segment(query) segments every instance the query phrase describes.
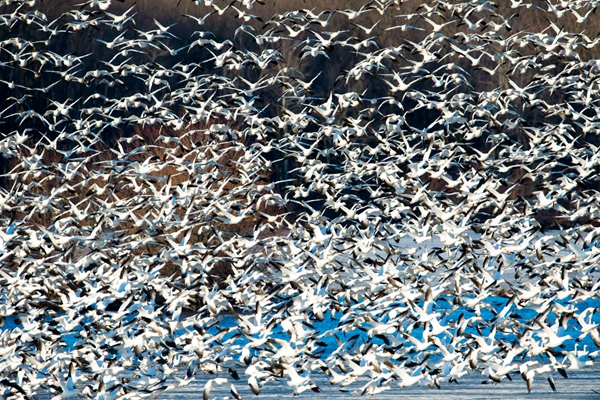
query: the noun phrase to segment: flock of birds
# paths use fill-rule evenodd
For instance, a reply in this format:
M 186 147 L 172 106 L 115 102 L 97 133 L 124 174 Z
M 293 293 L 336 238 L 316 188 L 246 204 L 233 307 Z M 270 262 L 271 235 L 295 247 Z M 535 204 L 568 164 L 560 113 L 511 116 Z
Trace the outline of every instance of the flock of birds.
M 592 25 L 598 1 L 428 1 L 371 0 L 352 9 L 300 9 L 264 16 L 270 5 L 258 0 L 183 0 L 171 6 L 180 17 L 172 24 L 138 13 L 136 3 L 88 0 L 52 17 L 52 6 L 33 0 L 0 1 L 0 150 L 3 166 L 0 189 L 0 395 L 4 398 L 140 398 L 191 383 L 199 374 L 214 374 L 204 388 L 204 400 L 224 388 L 236 399 L 240 385 L 248 385 L 256 396 L 269 382 L 286 382 L 295 394 L 320 390 L 310 375 L 326 374 L 341 390 L 360 382 L 357 394 L 368 395 L 418 384 L 439 388 L 470 373 L 480 373 L 485 384 L 521 377 L 530 392 L 541 379 L 560 391 L 553 378 L 592 365 L 600 353 L 598 290 L 600 286 L 599 99 L 598 27 Z M 188 39 L 176 30 L 184 24 L 195 26 Z M 235 31 L 218 25 L 240 22 Z M 76 42 L 78 51 L 63 50 Z

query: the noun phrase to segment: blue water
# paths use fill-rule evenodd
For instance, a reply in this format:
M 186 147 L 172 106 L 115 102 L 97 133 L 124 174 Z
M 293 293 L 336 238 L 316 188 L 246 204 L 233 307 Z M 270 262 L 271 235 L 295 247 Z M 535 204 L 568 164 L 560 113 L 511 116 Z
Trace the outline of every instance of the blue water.
M 382 345 L 386 343 L 380 338 L 369 334 L 369 330 L 374 326 L 372 322 L 359 321 L 361 304 L 355 304 L 358 314 L 351 317 L 338 312 L 332 320 L 330 312 L 325 312 L 325 318 L 321 321 L 313 320 L 303 326 L 310 334 L 311 339 L 292 343 L 290 334 L 283 329 L 281 325 L 274 325 L 269 338 L 281 339 L 289 343 L 296 349 L 298 345 L 305 346 L 308 341 L 317 344 L 303 349 L 326 361 L 335 351 L 352 354 L 360 351 L 361 347 L 368 344 Z M 238 345 L 240 350 L 250 342 L 245 335 L 239 335 L 238 321 L 231 313 L 225 313 L 203 324 L 214 324 L 207 332 L 216 336 L 223 328 L 232 328 L 220 341 L 210 344 L 219 347 L 223 343 L 230 347 Z M 483 301 L 490 306 L 480 308 L 480 318 L 476 325 L 467 327 L 464 333 L 485 337 L 489 336 L 494 326 L 494 314 L 488 308 L 493 307 L 498 313 L 506 306 L 508 299 L 500 297 L 490 297 Z M 55 352 L 69 352 L 82 345 L 86 345 L 86 339 L 82 337 L 83 325 L 79 325 L 68 331 L 56 324 L 54 334 L 60 332 L 61 338 L 55 345 Z M 447 331 L 454 335 L 454 325 L 462 313 L 466 319 L 476 316 L 475 310 L 464 307 L 452 309 L 447 301 L 439 301 L 434 307 L 434 312 L 440 313 L 440 324 L 453 327 Z M 580 335 L 578 322 L 574 318 L 569 321 L 564 332 L 572 337 L 564 342 L 561 347 L 554 350 L 573 350 L 576 346 L 580 349 L 586 346 L 592 352 L 596 347 L 589 334 L 580 343 L 576 340 Z M 508 314 L 508 318 L 513 319 L 526 326 L 539 330 L 533 319 L 538 316 L 538 311 L 531 308 L 521 308 L 514 303 Z M 578 313 L 587 308 L 599 306 L 598 300 L 591 299 L 569 304 L 569 298 L 556 303 L 563 307 L 571 307 Z M 410 330 L 410 336 L 421 339 L 425 324 L 415 324 L 414 320 L 408 319 L 397 326 L 402 330 Z M 6 318 L 2 331 L 24 330 L 24 324 L 17 314 Z M 513 331 L 496 329 L 495 339 L 508 343 L 519 340 Z M 384 324 L 390 322 L 389 313 L 381 317 L 377 315 L 372 319 Z M 65 314 L 49 314 L 44 317 L 44 322 L 49 323 Z M 547 316 L 546 324 L 551 327 L 556 321 L 556 317 L 551 311 Z M 431 351 L 436 347 L 431 346 L 427 350 L 433 362 L 442 355 Z M 251 356 L 258 357 L 265 347 L 251 348 Z M 132 330 L 145 329 L 142 323 L 138 322 L 129 325 Z M 188 334 L 187 330 L 178 330 L 172 336 L 176 337 Z M 594 313 L 592 323 L 600 323 L 600 313 Z M 397 332 L 393 337 L 405 343 L 405 337 Z M 102 345 L 102 337 L 111 335 L 98 333 L 96 339 Z M 252 338 L 257 339 L 262 338 L 262 333 L 256 333 Z M 84 317 L 82 323 L 89 324 L 89 317 Z M 184 318 L 198 318 L 188 313 Z M 522 333 L 525 328 L 521 327 L 516 330 Z M 413 346 L 411 342 L 406 342 L 406 346 Z M 277 343 L 270 346 L 277 349 Z M 417 306 L 424 306 L 421 301 Z M 355 320 L 351 325 L 348 320 Z M 119 358 L 118 352 L 115 357 Z

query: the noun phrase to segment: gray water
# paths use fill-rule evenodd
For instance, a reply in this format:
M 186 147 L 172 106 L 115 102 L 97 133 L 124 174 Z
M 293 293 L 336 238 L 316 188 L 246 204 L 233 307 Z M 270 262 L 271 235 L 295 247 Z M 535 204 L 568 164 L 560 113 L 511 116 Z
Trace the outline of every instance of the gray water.
M 543 377 L 536 377 L 531 393 L 528 393 L 526 384 L 518 373 L 512 375 L 513 381 L 505 380 L 498 384 L 481 384 L 486 378 L 478 373 L 471 373 L 462 378 L 458 384 L 452 383 L 441 383 L 441 389 L 433 389 L 426 386 L 414 386 L 406 388 L 400 388 L 396 383 L 390 383 L 391 389 L 374 396 L 375 399 L 431 399 L 442 398 L 446 400 L 457 399 L 594 399 L 600 399 L 600 395 L 593 390 L 600 392 L 600 365 L 577 371 L 567 371 L 569 378 L 565 379 L 557 373 L 552 375 L 556 385 L 557 391 L 553 392 L 548 383 Z M 323 392 L 317 393 L 309 391 L 303 393 L 298 397 L 309 399 L 343 399 L 360 397 L 361 387 L 369 381 L 364 379 L 346 388 L 342 391 L 337 387 L 330 384 L 326 375 L 322 374 L 312 374 L 312 379 L 320 388 Z M 196 375 L 196 379 L 186 386 L 170 391 L 153 394 L 156 399 L 200 399 L 207 380 L 215 376 L 205 375 Z M 284 380 L 280 382 L 272 382 L 262 388 L 259 398 L 266 398 L 275 399 L 292 397 L 293 391 Z M 256 398 L 243 378 L 235 383 L 236 389 L 243 399 Z M 211 398 L 223 398 L 231 395 L 225 390 L 214 389 L 211 393 Z M 226 371 L 223 376 L 229 377 Z

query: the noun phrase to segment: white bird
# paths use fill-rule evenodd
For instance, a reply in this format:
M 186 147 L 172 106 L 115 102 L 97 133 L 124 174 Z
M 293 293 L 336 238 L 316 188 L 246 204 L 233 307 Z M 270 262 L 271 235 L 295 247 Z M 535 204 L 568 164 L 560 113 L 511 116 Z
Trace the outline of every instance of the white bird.
M 315 392 L 320 392 L 321 390 L 318 386 L 311 381 L 309 376 L 301 377 L 293 366 L 286 363 L 274 365 L 283 370 L 290 380 L 287 381 L 287 384 L 294 389 L 294 394 L 296 395 L 300 394 L 309 389 Z
M 351 23 L 351 25 L 353 25 L 359 28 L 363 31 L 366 33 L 364 34 L 370 35 L 375 28 L 381 21 L 381 19 L 378 20 L 378 21 L 369 28 L 367 28 L 361 25 L 355 23 Z
M 426 375 L 422 371 L 423 367 L 419 367 L 415 369 L 412 373 L 407 372 L 404 365 L 402 365 L 393 367 L 393 371 L 400 379 L 399 386 L 403 388 L 412 386 L 420 382 L 425 379 Z
M 441 24 L 438 24 L 426 17 L 422 17 L 425 21 L 431 25 L 433 32 L 440 32 L 444 27 L 453 23 L 459 21 L 458 19 L 449 21 Z
M 223 388 L 227 389 L 236 400 L 241 400 L 241 396 L 238 393 L 234 385 L 226 378 L 215 378 L 207 381 L 204 387 L 203 394 L 203 400 L 209 400 L 211 391 L 217 388 Z
M 194 20 L 199 25 L 205 25 L 206 21 L 206 17 L 207 18 L 217 12 L 218 11 L 214 10 L 201 17 L 197 17 L 192 15 L 186 14 L 182 14 L 183 17 L 186 17 Z

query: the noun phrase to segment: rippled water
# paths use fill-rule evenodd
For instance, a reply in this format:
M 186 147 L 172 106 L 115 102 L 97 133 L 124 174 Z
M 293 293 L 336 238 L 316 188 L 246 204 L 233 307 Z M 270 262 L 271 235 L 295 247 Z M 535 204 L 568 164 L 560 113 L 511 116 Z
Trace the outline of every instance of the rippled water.
M 376 399 L 425 399 L 444 398 L 445 400 L 458 399 L 589 399 L 600 399 L 600 395 L 593 390 L 600 391 L 600 367 L 596 366 L 588 369 L 576 371 L 568 371 L 569 379 L 564 379 L 558 373 L 553 374 L 557 388 L 557 392 L 553 392 L 545 379 L 541 377 L 535 379 L 532 392 L 528 394 L 526 384 L 518 374 L 513 374 L 513 381 L 506 380 L 496 385 L 482 384 L 485 379 L 480 373 L 472 373 L 464 377 L 456 384 L 442 384 L 441 389 L 433 389 L 426 386 L 417 386 L 401 388 L 392 382 L 391 389 L 376 395 Z M 330 385 L 325 374 L 316 374 L 311 376 L 323 392 L 317 393 L 310 391 L 304 393 L 299 396 L 308 399 L 341 399 L 357 397 L 367 380 L 365 379 L 350 386 L 342 391 L 336 386 Z M 213 377 L 209 375 L 201 375 L 187 386 L 171 391 L 156 394 L 156 399 L 194 399 L 201 398 L 201 393 L 207 380 Z M 260 398 L 270 398 L 274 399 L 293 396 L 293 390 L 284 382 L 267 384 L 260 393 Z M 241 396 L 246 399 L 255 397 L 245 381 L 241 380 L 236 384 L 236 389 Z M 228 396 L 228 391 L 215 389 L 211 393 L 211 397 Z

